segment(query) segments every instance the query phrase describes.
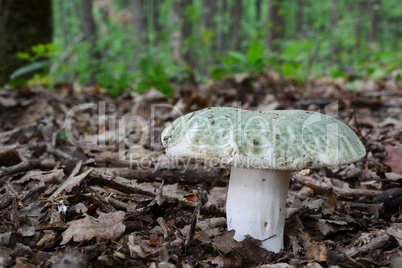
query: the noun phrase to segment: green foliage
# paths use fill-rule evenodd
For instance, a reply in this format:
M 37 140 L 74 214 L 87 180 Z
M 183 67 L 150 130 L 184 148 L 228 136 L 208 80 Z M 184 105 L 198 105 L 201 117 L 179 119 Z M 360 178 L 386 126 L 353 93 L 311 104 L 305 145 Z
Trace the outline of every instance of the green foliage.
M 161 63 L 154 63 L 152 58 L 143 55 L 140 61 L 141 71 L 138 75 L 139 76 L 141 75 L 140 81 L 137 85 L 137 89 L 141 92 L 148 89 L 154 88 L 160 91 L 170 97 L 172 97 L 174 92 L 174 88 L 169 84 L 169 78 L 167 74 L 166 69 Z
M 31 53 L 25 52 L 17 52 L 17 58 L 28 61 L 33 62 L 37 61 L 42 58 L 50 58 L 54 56 L 58 49 L 58 47 L 51 43 L 47 43 L 49 44 L 38 44 L 34 46 L 31 47 Z
M 130 10 L 129 4 L 118 1 L 107 1 L 93 6 L 93 12 L 97 26 L 96 59 L 90 58 L 89 46 L 86 41 L 74 44 L 75 39 L 81 31 L 81 17 L 79 13 L 69 11 L 76 10 L 79 2 L 75 1 L 54 1 L 55 35 L 54 44 L 39 44 L 33 47 L 29 53 L 18 53 L 18 58 L 27 61 L 27 65 L 13 72 L 11 84 L 39 83 L 50 85 L 58 80 L 83 84 L 94 74 L 98 85 L 109 90 L 111 95 L 118 95 L 124 90 L 135 90 L 141 92 L 150 88 L 155 88 L 168 95 L 173 96 L 173 83 L 184 83 L 191 80 L 198 82 L 211 78 L 218 80 L 243 72 L 262 73 L 269 69 L 275 70 L 286 78 L 302 83 L 321 76 L 343 77 L 349 81 L 348 87 L 352 90 L 359 88 L 354 78 L 370 77 L 378 80 L 400 66 L 402 59 L 401 47 L 402 41 L 398 22 L 401 12 L 401 7 L 396 0 L 382 1 L 375 4 L 372 15 L 361 9 L 361 1 L 336 1 L 338 6 L 334 6 L 335 2 L 328 0 L 320 1 L 306 0 L 301 11 L 299 1 L 282 1 L 280 11 L 284 19 L 284 25 L 272 25 L 268 17 L 269 1 L 259 1 L 262 7 L 257 14 L 256 0 L 244 1 L 217 1 L 214 12 L 215 16 L 211 18 L 203 0 L 194 0 L 179 14 L 185 19 L 172 24 L 174 4 L 175 0 L 155 1 L 143 1 L 143 9 L 146 26 L 141 34 L 132 32 L 131 20 L 124 18 Z M 268 30 L 273 27 L 281 27 L 284 31 L 284 38 L 279 40 L 280 52 L 268 51 L 266 42 Z M 171 58 L 172 44 L 176 37 L 175 32 L 184 25 L 190 25 L 191 32 L 182 43 L 179 58 Z M 231 13 L 237 3 L 241 3 L 241 20 L 236 22 Z M 22 78 L 26 73 L 35 73 L 35 77 L 27 81 Z M 231 33 L 234 23 L 239 23 L 240 28 Z M 212 27 L 204 25 L 206 19 L 214 22 Z M 330 19 L 334 10 L 337 15 L 335 22 Z M 69 50 L 72 43 L 75 49 Z M 302 20 L 297 16 L 303 14 Z M 49 65 L 51 72 L 47 73 Z M 234 39 L 231 35 L 238 35 Z M 67 51 L 68 56 L 63 55 Z
M 52 63 L 51 58 L 54 56 L 58 49 L 54 44 L 51 43 L 47 44 L 38 44 L 31 47 L 31 53 L 25 52 L 17 52 L 17 58 L 31 62 L 14 71 L 10 76 L 10 80 L 9 84 L 14 85 L 37 84 L 52 85 L 53 82 L 51 78 L 47 75 L 45 71 Z M 20 77 L 28 73 L 32 73 L 35 72 L 34 77 L 28 80 L 27 79 Z
M 11 74 L 10 77 L 11 80 L 15 78 L 31 72 L 43 69 L 44 68 L 49 66 L 51 62 L 48 60 L 44 61 L 39 61 L 30 63 L 18 69 Z
M 256 73 L 260 73 L 265 71 L 267 66 L 266 61 L 267 57 L 265 52 L 260 41 L 256 40 L 257 41 L 252 42 L 245 54 L 235 51 L 229 51 L 226 56 L 221 59 L 221 65 L 213 67 L 211 70 L 211 74 L 212 78 L 216 80 L 220 80 L 227 76 L 233 75 L 237 73 L 247 72 Z

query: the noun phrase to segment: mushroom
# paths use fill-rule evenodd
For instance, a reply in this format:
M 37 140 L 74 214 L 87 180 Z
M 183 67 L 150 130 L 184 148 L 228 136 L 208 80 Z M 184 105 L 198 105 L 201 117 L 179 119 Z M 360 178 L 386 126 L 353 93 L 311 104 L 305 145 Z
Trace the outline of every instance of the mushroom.
M 245 110 L 226 107 L 216 107 L 203 109 L 180 117 L 164 129 L 161 138 L 169 157 L 186 157 L 200 159 L 204 159 L 231 166 L 231 172 L 226 205 L 227 223 L 228 230 L 235 230 L 234 240 L 242 241 L 247 235 L 262 241 L 261 246 L 269 251 L 278 252 L 283 249 L 283 242 L 286 208 L 286 199 L 292 170 L 299 170 L 309 168 L 313 169 L 328 166 L 348 164 L 359 160 L 366 155 L 365 148 L 354 132 L 346 125 L 338 120 L 320 113 L 298 110 L 289 110 L 262 112 Z

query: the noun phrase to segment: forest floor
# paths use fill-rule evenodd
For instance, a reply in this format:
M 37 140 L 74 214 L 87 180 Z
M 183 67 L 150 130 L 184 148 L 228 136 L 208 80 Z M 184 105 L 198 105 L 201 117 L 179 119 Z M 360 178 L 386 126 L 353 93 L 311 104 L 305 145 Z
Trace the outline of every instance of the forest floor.
M 127 93 L 112 99 L 103 89 L 61 84 L 50 90 L 40 87 L 29 87 L 0 91 L 0 267 L 250 267 L 402 267 L 402 85 L 395 74 L 378 81 L 366 80 L 348 83 L 341 79 L 323 78 L 311 81 L 308 86 L 299 86 L 272 73 L 256 76 L 242 74 L 221 82 L 178 86 L 174 98 L 167 98 L 155 89 L 141 94 Z M 233 241 L 233 231 L 226 230 L 225 203 L 230 169 L 218 166 L 206 166 L 195 161 L 169 162 L 160 141 L 161 131 L 179 115 L 212 106 L 231 106 L 254 110 L 295 109 L 330 112 L 353 129 L 366 147 L 367 155 L 357 163 L 345 166 L 293 172 L 287 202 L 285 248 L 282 252 L 275 254 L 259 247 L 259 241 L 248 238 L 241 242 Z

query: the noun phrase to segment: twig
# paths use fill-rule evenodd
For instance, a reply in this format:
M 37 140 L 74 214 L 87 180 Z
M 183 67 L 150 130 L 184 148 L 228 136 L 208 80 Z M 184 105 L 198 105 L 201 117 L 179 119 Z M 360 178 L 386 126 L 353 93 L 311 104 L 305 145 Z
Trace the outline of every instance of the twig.
M 194 184 L 213 185 L 220 177 L 220 173 L 219 169 L 214 167 L 206 169 L 202 167 L 198 168 L 192 165 L 185 168 L 185 167 L 174 169 L 141 170 L 135 170 L 127 168 L 117 168 L 107 169 L 117 175 L 129 179 L 135 179 L 140 182 L 153 182 L 157 181 L 157 178 L 161 178 L 163 180 L 167 183 L 173 183 L 180 182 L 181 184 L 196 185 Z
M 353 247 L 349 249 L 344 252 L 346 254 L 350 257 L 354 257 L 359 254 L 364 254 L 370 251 L 372 251 L 379 248 L 383 248 L 387 242 L 391 239 L 391 236 L 385 233 L 382 233 L 373 239 L 368 243 L 360 247 Z
M 362 135 L 361 129 L 357 121 L 356 114 L 356 106 L 353 106 L 353 115 L 354 123 L 356 127 L 358 137 L 360 137 L 365 138 Z
M 198 199 L 197 201 L 197 205 L 192 215 L 190 222 L 190 227 L 189 232 L 186 238 L 186 240 L 184 244 L 184 246 L 187 252 L 188 245 L 189 246 L 191 241 L 193 238 L 195 233 L 195 229 L 197 222 L 198 217 L 201 211 L 201 209 L 205 204 L 208 201 L 207 196 L 204 192 L 199 191 Z
M 166 241 L 166 237 L 167 238 L 170 231 L 166 223 L 162 217 L 158 217 L 160 218 L 157 218 L 157 221 L 160 226 L 162 229 L 164 233 L 164 238 Z
M 357 198 L 363 196 L 372 198 L 376 196 L 383 191 L 375 190 L 354 189 L 346 188 L 341 188 L 334 185 L 333 181 L 335 182 L 339 180 L 322 177 L 315 175 L 311 177 L 304 176 L 298 172 L 293 174 L 292 179 L 297 182 L 307 186 L 315 190 L 333 193 L 333 192 L 339 196 L 344 197 L 352 197 Z M 341 181 L 338 182 L 342 183 Z
M 38 125 L 37 122 L 35 122 L 33 123 L 21 126 L 12 130 L 6 132 L 0 133 L 0 144 L 3 144 L 9 141 L 13 138 L 15 138 L 19 137 L 21 133 L 32 131 L 36 131 Z
M 157 193 L 155 187 L 149 183 L 139 183 L 134 180 L 129 180 L 125 178 L 116 175 L 109 171 L 102 170 L 94 168 L 88 175 L 92 182 L 95 182 L 118 190 L 127 193 L 135 193 L 142 194 L 146 196 L 155 197 Z M 182 209 L 193 209 L 197 205 L 193 202 L 191 202 L 184 198 L 184 194 L 179 194 L 175 192 L 171 191 L 166 191 L 162 194 L 167 198 L 168 203 L 174 203 L 178 202 Z M 224 209 L 219 208 L 209 202 L 208 204 L 202 207 L 201 211 L 205 214 L 213 214 L 216 216 L 225 215 Z
M 32 170 L 32 169 L 41 167 L 41 164 L 39 160 L 35 159 L 31 160 L 24 161 L 16 165 L 9 167 L 1 167 L 0 170 L 0 178 L 1 178 L 7 175 L 14 174 L 20 172 Z
M 67 61 L 76 45 L 83 41 L 86 37 L 86 33 L 82 32 L 76 36 L 63 53 L 61 57 L 55 62 L 52 65 L 50 69 L 50 72 L 54 72 L 57 71 L 60 66 L 66 61 Z

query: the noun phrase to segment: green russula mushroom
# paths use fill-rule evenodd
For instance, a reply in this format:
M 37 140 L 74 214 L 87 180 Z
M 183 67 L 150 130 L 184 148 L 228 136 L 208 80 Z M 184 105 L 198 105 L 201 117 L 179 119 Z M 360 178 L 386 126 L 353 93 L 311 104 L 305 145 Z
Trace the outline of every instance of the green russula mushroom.
M 228 230 L 235 230 L 235 240 L 242 241 L 246 234 L 262 241 L 262 246 L 268 250 L 278 252 L 283 248 L 283 239 L 287 192 L 292 170 L 297 170 L 347 164 L 360 160 L 366 153 L 363 145 L 354 132 L 346 125 L 338 120 L 323 114 L 308 111 L 296 110 L 271 111 L 267 112 L 251 111 L 226 107 L 214 107 L 193 112 L 180 117 L 164 130 L 161 139 L 169 157 L 183 157 L 209 160 L 232 166 L 226 208 Z

